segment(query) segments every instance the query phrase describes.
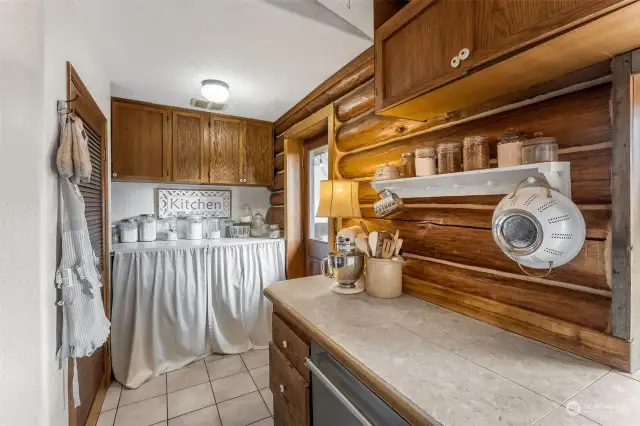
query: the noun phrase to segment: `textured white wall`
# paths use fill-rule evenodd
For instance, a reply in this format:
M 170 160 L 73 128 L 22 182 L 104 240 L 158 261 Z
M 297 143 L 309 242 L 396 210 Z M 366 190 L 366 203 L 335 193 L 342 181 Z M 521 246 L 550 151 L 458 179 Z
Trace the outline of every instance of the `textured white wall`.
M 242 207 L 246 204 L 250 205 L 254 214 L 260 212 L 265 216 L 269 206 L 270 191 L 265 188 L 253 187 L 194 185 L 146 183 L 113 182 L 111 195 L 112 223 L 130 217 L 145 213 L 157 213 L 157 202 L 156 189 L 186 189 L 209 190 L 232 190 L 232 219 L 239 219 Z
M 10 0 L 0 2 L 0 147 L 4 153 L 0 158 L 0 343 L 0 425 L 59 426 L 68 424 L 65 370 L 55 358 L 58 342 L 58 315 L 54 277 L 60 255 L 58 227 L 58 182 L 54 162 L 58 131 L 56 101 L 66 97 L 66 61 L 71 61 L 107 117 L 110 110 L 110 83 L 83 19 L 78 15 L 75 0 Z

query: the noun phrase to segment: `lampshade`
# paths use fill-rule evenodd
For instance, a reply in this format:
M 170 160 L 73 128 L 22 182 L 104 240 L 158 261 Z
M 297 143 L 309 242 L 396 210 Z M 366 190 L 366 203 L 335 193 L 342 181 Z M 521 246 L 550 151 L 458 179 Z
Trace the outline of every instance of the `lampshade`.
M 357 218 L 361 216 L 358 194 L 358 188 L 359 184 L 357 181 L 337 180 L 326 180 L 320 182 L 320 198 L 316 217 L 343 218 Z

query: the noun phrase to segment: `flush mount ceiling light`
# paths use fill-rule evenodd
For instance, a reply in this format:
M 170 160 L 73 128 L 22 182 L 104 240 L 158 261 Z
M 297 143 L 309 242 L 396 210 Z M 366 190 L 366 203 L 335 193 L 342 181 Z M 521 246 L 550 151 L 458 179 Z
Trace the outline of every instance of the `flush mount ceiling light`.
M 201 94 L 208 100 L 215 103 L 223 103 L 228 99 L 229 95 L 229 85 L 221 80 L 208 79 L 202 81 Z

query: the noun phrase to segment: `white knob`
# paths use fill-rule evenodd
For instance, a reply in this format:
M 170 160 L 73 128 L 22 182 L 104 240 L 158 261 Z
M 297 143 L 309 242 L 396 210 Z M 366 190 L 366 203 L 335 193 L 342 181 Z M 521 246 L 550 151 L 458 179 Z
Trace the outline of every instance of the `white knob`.
M 280 385 L 279 387 L 280 393 L 284 393 L 285 390 L 284 385 Z
M 112 173 L 113 178 L 114 177 L 117 177 L 117 173 Z
M 459 57 L 457 56 L 456 56 L 451 59 L 451 67 L 456 68 L 460 66 L 460 62 L 461 62 Z
M 464 48 L 459 52 L 459 54 L 458 56 L 460 60 L 464 60 L 468 58 L 470 55 L 470 51 L 468 48 Z
M 282 344 L 283 348 L 286 348 L 284 349 L 288 348 L 288 342 L 285 340 L 283 340 Z

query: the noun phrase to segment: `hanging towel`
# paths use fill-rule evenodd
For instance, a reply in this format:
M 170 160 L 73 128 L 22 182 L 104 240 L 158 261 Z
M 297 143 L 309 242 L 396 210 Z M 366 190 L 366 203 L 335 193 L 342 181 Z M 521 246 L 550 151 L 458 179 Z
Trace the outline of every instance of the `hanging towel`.
M 56 158 L 56 164 L 60 175 L 65 178 L 69 178 L 74 183 L 88 183 L 90 180 L 92 169 L 86 134 L 82 120 L 70 113 L 66 113 L 62 117 L 60 142 Z
M 58 304 L 62 309 L 63 318 L 61 344 L 57 354 L 59 359 L 74 358 L 73 389 L 75 407 L 80 406 L 77 372 L 76 358 L 90 356 L 105 343 L 109 334 L 110 323 L 106 317 L 100 289 L 102 287 L 98 267 L 99 261 L 92 248 L 85 218 L 85 203 L 77 185 L 61 173 L 60 182 L 60 213 L 62 248 L 62 258 L 54 280 L 61 296 Z M 85 175 L 87 168 L 77 168 L 74 163 L 74 170 L 82 169 L 80 174 L 74 172 L 76 179 Z M 66 142 L 64 130 L 61 134 L 61 145 Z M 72 125 L 66 122 L 67 129 Z

